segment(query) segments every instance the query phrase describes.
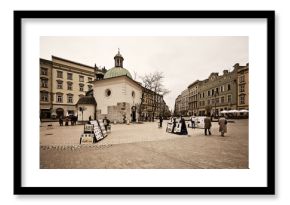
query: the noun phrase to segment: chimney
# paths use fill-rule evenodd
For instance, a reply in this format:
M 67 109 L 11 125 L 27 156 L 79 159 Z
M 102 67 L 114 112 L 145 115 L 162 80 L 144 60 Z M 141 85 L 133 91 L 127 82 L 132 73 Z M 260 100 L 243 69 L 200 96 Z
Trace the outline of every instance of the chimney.
M 228 74 L 228 70 L 223 70 L 223 75 L 224 75 Z

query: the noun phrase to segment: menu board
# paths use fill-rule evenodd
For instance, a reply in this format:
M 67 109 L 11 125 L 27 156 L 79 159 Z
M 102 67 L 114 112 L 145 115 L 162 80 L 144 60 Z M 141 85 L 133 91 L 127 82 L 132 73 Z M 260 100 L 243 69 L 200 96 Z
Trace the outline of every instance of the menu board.
M 84 127 L 84 133 L 92 133 L 94 130 L 94 125 L 92 124 L 85 124 Z
M 94 134 L 82 134 L 81 139 L 81 144 L 90 144 L 94 143 Z
M 176 126 L 174 130 L 174 133 L 180 133 L 181 131 L 181 123 L 176 123 Z
M 167 125 L 166 132 L 172 132 L 173 124 L 172 122 L 168 122 Z
M 94 133 L 97 140 L 97 141 L 104 138 L 102 131 L 97 121 L 90 121 L 90 125 L 91 123 L 94 127 Z
M 107 132 L 105 128 L 104 124 L 102 120 L 98 120 L 101 130 L 103 134 L 103 137 L 106 137 L 107 136 Z

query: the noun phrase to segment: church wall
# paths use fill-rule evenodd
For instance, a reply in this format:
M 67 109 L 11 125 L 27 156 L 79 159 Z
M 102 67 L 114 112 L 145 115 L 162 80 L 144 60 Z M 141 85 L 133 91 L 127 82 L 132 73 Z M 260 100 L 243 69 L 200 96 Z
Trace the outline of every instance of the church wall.
M 131 121 L 131 110 L 132 106 L 140 104 L 141 100 L 141 88 L 133 82 L 124 76 L 119 78 L 109 79 L 102 81 L 96 82 L 94 86 L 94 96 L 97 102 L 97 108 L 98 118 L 102 118 L 106 117 L 113 122 L 123 122 L 123 116 L 125 115 L 127 119 Z M 111 92 L 111 96 L 106 96 L 106 91 L 108 88 Z M 138 112 L 136 112 L 137 117 L 138 119 Z
M 95 85 L 94 88 L 94 96 L 97 102 L 97 109 L 102 111 L 101 112 L 100 114 L 108 114 L 108 110 L 107 108 L 108 106 L 112 106 L 117 104 L 117 102 L 125 102 L 125 96 L 124 94 L 125 86 L 124 82 L 118 82 L 114 83 L 102 83 L 102 85 Z M 111 92 L 110 96 L 107 96 L 106 91 L 106 90 L 110 90 Z

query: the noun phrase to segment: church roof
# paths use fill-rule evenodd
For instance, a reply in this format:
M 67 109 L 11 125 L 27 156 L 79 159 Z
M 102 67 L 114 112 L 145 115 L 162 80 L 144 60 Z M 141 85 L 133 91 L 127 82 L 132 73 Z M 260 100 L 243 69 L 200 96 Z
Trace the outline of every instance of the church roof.
M 109 69 L 104 76 L 104 79 L 115 77 L 122 76 L 127 76 L 132 79 L 132 77 L 130 73 L 127 69 L 120 67 L 114 67 L 110 69 Z
M 96 105 L 97 104 L 95 98 L 92 96 L 85 96 L 83 97 L 82 97 L 78 100 L 77 104 L 89 104 Z

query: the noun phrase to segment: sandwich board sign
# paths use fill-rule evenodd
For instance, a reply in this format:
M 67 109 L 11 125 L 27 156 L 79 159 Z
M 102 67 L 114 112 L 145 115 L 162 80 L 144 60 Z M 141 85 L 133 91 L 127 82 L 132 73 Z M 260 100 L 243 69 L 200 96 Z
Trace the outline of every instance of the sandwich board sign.
M 93 131 L 95 135 L 97 141 L 103 139 L 104 137 L 101 129 L 99 125 L 98 121 L 90 121 L 90 122 L 94 127 L 93 126 Z
M 81 142 L 79 143 L 84 144 L 90 144 L 94 143 L 94 134 L 89 134 L 85 133 L 81 135 Z
M 101 130 L 103 134 L 103 137 L 106 137 L 107 136 L 107 132 L 105 128 L 104 124 L 102 120 L 98 120 L 99 125 Z

